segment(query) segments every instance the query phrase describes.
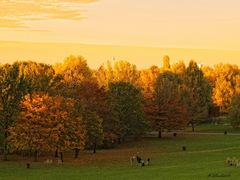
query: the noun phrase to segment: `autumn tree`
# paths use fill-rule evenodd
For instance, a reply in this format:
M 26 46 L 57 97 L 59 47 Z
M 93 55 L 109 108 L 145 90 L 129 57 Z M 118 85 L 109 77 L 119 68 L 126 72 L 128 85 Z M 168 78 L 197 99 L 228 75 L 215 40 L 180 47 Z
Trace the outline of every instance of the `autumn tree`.
M 65 59 L 63 64 L 55 64 L 54 69 L 59 79 L 58 83 L 62 84 L 60 85 L 62 86 L 56 86 L 59 88 L 55 90 L 63 96 L 66 97 L 76 98 L 78 95 L 78 90 L 80 86 L 81 88 L 81 83 L 84 81 L 90 81 L 94 80 L 92 77 L 92 73 L 90 69 L 87 64 L 86 60 L 82 57 L 80 56 L 76 57 L 74 56 L 70 56 Z
M 59 64 L 54 67 L 57 77 L 56 75 L 55 86 L 55 91 L 65 97 L 73 98 L 78 101 L 92 108 L 94 107 L 96 108 L 93 104 L 91 105 L 89 104 L 94 103 L 95 103 L 96 94 L 99 88 L 97 82 L 97 81 L 93 76 L 91 69 L 88 66 L 86 61 L 83 57 L 79 56 L 78 57 L 72 56 L 69 57 L 65 59 L 63 64 Z
M 8 140 L 9 133 L 8 132 L 8 128 L 14 124 L 16 120 L 16 118 L 19 112 L 19 106 L 21 102 L 22 98 L 27 91 L 26 82 L 25 78 L 19 69 L 19 64 L 15 62 L 12 66 L 8 64 L 0 66 L 0 131 L 2 132 L 3 136 L 3 144 L 4 156 L 4 160 L 7 160 L 7 155 L 9 147 Z
M 240 70 L 239 69 L 236 65 L 224 64 L 219 64 L 214 67 L 215 76 L 215 80 L 213 92 L 213 101 L 216 105 L 220 107 L 220 111 L 223 113 L 228 113 L 231 103 L 233 97 L 236 93 L 237 85 L 237 78 L 240 74 Z
M 139 76 L 139 72 L 137 69 L 136 65 L 132 64 L 129 63 L 129 62 L 121 60 L 121 61 L 108 62 L 106 66 L 101 66 L 95 74 L 96 77 L 100 86 L 108 87 L 109 82 L 110 83 L 119 82 L 127 82 L 136 85 L 138 81 Z
M 171 71 L 179 76 L 179 77 L 183 77 L 185 75 L 186 71 L 186 67 L 184 62 L 182 61 L 180 61 L 172 65 L 171 70 Z
M 115 61 L 113 67 L 113 74 L 114 82 L 127 82 L 132 84 L 136 84 L 137 81 L 139 77 L 139 73 L 136 67 L 137 66 L 129 63 L 130 62 L 124 61 Z
M 56 72 L 58 72 L 62 78 L 61 82 L 62 86 L 57 90 L 63 91 L 62 95 L 68 97 L 74 98 L 74 99 L 82 104 L 88 111 L 85 111 L 92 116 L 96 120 L 92 121 L 90 117 L 88 123 L 85 121 L 86 125 L 87 123 L 89 128 L 91 126 L 88 124 L 92 123 L 98 126 L 99 126 L 99 122 L 94 122 L 101 118 L 102 122 L 101 123 L 104 139 L 103 138 L 104 143 L 114 142 L 118 137 L 116 129 L 118 128 L 118 125 L 116 115 L 114 115 L 114 110 L 110 106 L 108 102 L 108 97 L 107 92 L 105 86 L 100 86 L 97 81 L 96 77 L 94 77 L 93 72 L 88 66 L 85 59 L 78 57 L 70 56 L 65 60 L 64 64 L 60 65 L 56 68 Z M 102 144 L 102 134 L 100 133 L 98 144 Z M 94 147 L 92 145 L 93 142 L 88 141 L 88 146 Z M 88 134 L 92 134 L 89 129 Z M 92 137 L 88 139 L 93 139 Z
M 169 71 L 171 67 L 170 64 L 170 60 L 169 56 L 166 55 L 164 56 L 162 61 L 163 61 L 162 71 Z
M 52 150 L 57 150 L 56 152 L 60 151 L 60 155 L 62 162 L 63 160 L 63 152 L 66 150 L 75 150 L 75 154 L 74 157 L 78 159 L 79 151 L 84 149 L 86 147 L 87 129 L 86 127 L 83 113 L 84 109 L 83 105 L 77 101 L 71 98 L 57 97 L 53 97 L 54 101 L 57 102 L 60 107 L 59 109 L 60 113 L 58 114 L 64 113 L 66 113 L 64 118 L 63 114 L 62 117 L 60 116 L 56 118 L 56 122 L 58 127 L 50 140 L 51 140 L 50 144 L 52 144 Z
M 201 69 L 203 73 L 205 78 L 209 81 L 212 88 L 212 90 L 215 86 L 216 77 L 216 73 L 214 69 L 211 67 L 207 66 L 203 66 Z
M 20 71 L 24 76 L 26 79 L 28 91 L 29 93 L 40 92 L 46 92 L 46 93 L 50 91 L 50 89 L 53 78 L 55 75 L 54 68 L 53 70 L 52 66 L 41 63 L 38 63 L 30 61 L 26 61 L 21 62 L 18 62 Z
M 121 139 L 123 139 L 127 136 L 131 135 L 135 136 L 139 136 L 145 132 L 146 126 L 145 116 L 142 109 L 141 93 L 139 89 L 132 85 L 132 84 L 124 82 L 119 82 L 115 83 L 111 83 L 109 87 L 109 101 L 113 107 L 113 109 L 117 112 L 118 120 L 119 118 L 120 128 L 121 128 L 119 134 L 121 134 Z
M 156 81 L 157 78 L 160 73 L 160 71 L 158 67 L 157 66 L 153 66 L 148 69 L 141 70 L 140 73 L 140 77 L 138 83 L 138 85 L 141 89 L 143 97 L 147 99 L 152 97 L 155 89 L 155 85 Z
M 195 124 L 207 118 L 208 118 L 209 104 L 210 106 L 211 98 L 211 91 L 212 93 L 211 87 L 208 82 L 204 77 L 202 70 L 198 67 L 197 63 L 193 61 L 190 61 L 189 65 L 186 70 L 185 81 L 185 86 L 186 94 L 185 96 L 187 100 L 188 108 L 188 114 L 190 121 L 188 122 L 192 125 L 192 129 L 194 132 L 194 128 Z
M 240 94 L 240 74 L 236 76 L 235 81 L 236 79 L 235 93 L 236 94 Z
M 85 109 L 87 109 L 98 116 L 98 118 L 102 119 L 102 124 L 104 139 L 103 138 L 104 145 L 110 145 L 115 143 L 119 136 L 118 131 L 119 127 L 119 123 L 117 118 L 116 113 L 111 105 L 108 100 L 108 93 L 104 87 L 99 87 L 97 83 L 94 82 L 84 81 L 78 91 L 79 97 L 79 99 L 81 99 L 82 104 L 85 104 Z
M 161 137 L 161 133 L 163 129 L 172 130 L 176 130 L 181 129 L 186 126 L 188 118 L 187 117 L 187 107 L 182 98 L 181 83 L 180 78 L 175 74 L 169 71 L 160 74 L 157 79 L 155 88 L 154 99 L 155 103 L 150 110 L 149 114 L 151 114 L 150 119 L 153 129 L 157 130 L 159 133 L 159 138 Z
M 112 68 L 109 63 L 108 61 L 108 66 L 106 67 L 103 65 L 102 65 L 95 71 L 94 72 L 94 76 L 96 77 L 99 87 L 107 88 L 111 77 L 112 75 Z
M 209 106 L 209 118 L 211 118 L 214 123 L 217 119 L 217 118 L 220 114 L 220 106 L 216 103 L 217 102 L 213 100 L 214 98 L 214 93 L 213 93 L 216 86 L 216 79 L 217 79 L 215 70 L 211 67 L 207 66 L 203 66 L 201 69 L 204 75 L 204 76 L 208 82 L 212 90 L 212 95 L 211 100 Z
M 143 110 L 146 115 L 146 117 L 148 121 L 152 119 L 151 118 L 156 109 L 155 108 L 154 91 L 155 93 L 156 80 L 160 73 L 160 69 L 156 66 L 152 66 L 152 67 L 140 71 L 140 77 L 138 82 L 138 86 L 141 88 L 141 92 L 143 100 Z
M 19 150 L 28 150 L 34 152 L 35 161 L 37 157 L 39 151 L 55 151 L 57 148 L 61 153 L 61 158 L 63 161 L 63 151 L 76 148 L 83 149 L 85 146 L 85 129 L 83 119 L 80 114 L 76 113 L 76 108 L 75 103 L 72 99 L 68 99 L 61 97 L 53 97 L 46 94 L 35 94 L 25 96 L 24 100 L 21 105 L 22 110 L 14 126 L 10 128 L 10 140 L 14 147 Z

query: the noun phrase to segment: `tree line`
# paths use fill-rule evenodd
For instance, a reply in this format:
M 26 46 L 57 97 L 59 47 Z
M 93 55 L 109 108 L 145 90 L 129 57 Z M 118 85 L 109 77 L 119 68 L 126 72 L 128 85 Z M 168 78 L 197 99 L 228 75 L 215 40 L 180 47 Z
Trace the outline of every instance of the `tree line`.
M 126 61 L 114 61 L 101 66 L 97 69 L 91 69 L 83 57 L 68 56 L 61 64 L 50 65 L 31 61 L 18 62 L 0 65 L 0 145 L 6 161 L 8 152 L 31 151 L 36 159 L 41 151 L 53 152 L 63 160 L 63 152 L 73 150 L 76 159 L 82 149 L 92 149 L 95 154 L 97 147 L 112 147 L 130 137 L 139 137 L 149 131 L 158 131 L 158 137 L 165 130 L 171 131 L 183 129 L 190 124 L 193 131 L 196 124 L 224 114 L 230 114 L 230 118 L 234 127 L 239 127 L 240 95 L 240 70 L 237 65 L 225 64 L 219 64 L 214 67 L 202 66 L 191 60 L 187 67 L 182 60 L 171 66 L 169 56 L 163 57 L 163 67 L 153 66 L 147 69 L 138 70 L 136 66 Z

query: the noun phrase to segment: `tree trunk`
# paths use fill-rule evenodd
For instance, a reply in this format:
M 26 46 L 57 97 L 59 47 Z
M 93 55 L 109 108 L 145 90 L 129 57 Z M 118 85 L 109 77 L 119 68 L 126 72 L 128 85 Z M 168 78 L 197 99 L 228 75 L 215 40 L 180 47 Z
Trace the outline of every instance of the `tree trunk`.
M 79 151 L 81 151 L 77 148 L 75 148 L 75 154 L 74 158 L 77 159 L 79 155 Z
M 36 149 L 34 152 L 34 160 L 36 163 L 38 155 L 38 151 Z
M 196 131 L 195 130 L 194 123 L 193 122 L 191 123 L 192 127 L 192 132 Z
M 60 152 L 60 157 L 63 164 L 63 152 Z
M 60 157 L 58 155 L 58 149 L 56 149 L 55 154 L 55 158 L 56 158 Z
M 162 133 L 161 128 L 158 132 L 158 138 L 162 138 Z
M 118 144 L 121 144 L 121 138 L 119 136 L 118 140 Z
M 96 143 L 94 143 L 93 152 L 95 155 L 96 151 Z
M 8 136 L 7 130 L 7 126 L 5 127 L 4 138 L 4 149 L 3 156 L 3 160 L 6 161 L 9 159 L 7 157 L 8 153 L 8 144 L 7 140 Z

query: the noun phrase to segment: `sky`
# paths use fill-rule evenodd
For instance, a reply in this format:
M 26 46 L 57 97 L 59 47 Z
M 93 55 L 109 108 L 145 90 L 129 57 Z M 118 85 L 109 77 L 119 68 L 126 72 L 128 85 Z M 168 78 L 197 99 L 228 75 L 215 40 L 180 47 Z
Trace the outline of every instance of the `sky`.
M 233 51 L 240 51 L 240 13 L 239 9 L 240 5 L 240 0 L 135 0 L 0 0 L 0 43 L 8 41 L 55 43 L 70 43 L 83 44 L 106 45 L 138 46 L 143 47 L 180 48 L 218 50 Z M 18 55 L 22 57 L 21 54 L 15 54 L 12 58 Z M 36 52 L 35 56 L 40 55 Z

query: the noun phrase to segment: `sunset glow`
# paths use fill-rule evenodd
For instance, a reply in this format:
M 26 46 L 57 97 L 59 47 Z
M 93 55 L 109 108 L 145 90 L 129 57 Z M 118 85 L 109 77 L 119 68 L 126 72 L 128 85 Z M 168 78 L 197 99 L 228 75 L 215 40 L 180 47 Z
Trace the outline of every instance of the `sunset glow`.
M 225 178 L 236 179 L 240 177 L 239 141 L 240 137 L 240 0 L 0 0 L 0 179 L 39 179 L 50 180 L 54 179 L 109 180 L 151 180 L 164 179 L 185 180 L 196 179 L 200 180 Z
M 5 41 L 0 43 L 1 47 L 0 51 L 2 55 L 0 62 L 12 61 L 18 58 L 23 59 L 33 58 L 37 60 L 44 58 L 45 62 L 56 53 L 60 52 L 57 45 L 49 49 L 53 52 L 48 52 L 49 56 L 44 56 L 38 51 L 29 52 L 29 54 L 17 52 L 11 56 L 7 53 L 11 50 L 6 50 L 5 42 L 9 41 L 53 43 L 69 43 L 86 44 L 109 45 L 172 48 L 220 50 L 220 58 L 216 56 L 212 56 L 213 52 L 204 51 L 204 55 L 196 53 L 191 56 L 183 57 L 179 51 L 171 50 L 169 55 L 177 61 L 183 58 L 189 58 L 183 60 L 197 59 L 197 61 L 208 61 L 212 58 L 213 63 L 223 62 L 238 63 L 235 59 L 240 57 L 238 52 L 240 49 L 240 12 L 239 14 L 240 1 L 236 0 L 201 0 L 197 1 L 187 0 L 149 0 L 151 1 L 133 0 L 130 1 L 124 0 L 40 0 L 0 0 L 1 11 L 0 12 L 0 40 Z M 135 62 L 139 52 L 127 51 L 122 52 L 123 49 L 119 49 L 122 53 L 100 55 L 100 62 L 104 62 L 112 56 L 117 56 L 121 59 L 124 58 Z M 78 52 L 74 49 L 69 49 L 66 53 L 80 54 L 89 58 L 93 52 L 97 57 L 99 54 L 97 50 L 89 46 L 90 49 L 82 54 L 80 48 Z M 157 61 L 154 59 L 161 59 L 163 55 L 168 52 L 159 50 L 159 54 L 150 55 L 146 48 L 146 55 L 141 55 L 147 58 L 153 57 L 152 63 Z M 233 59 L 228 55 L 230 50 L 235 50 Z M 91 64 L 98 64 L 95 58 L 91 57 Z M 27 51 L 29 47 L 25 44 L 23 48 Z M 61 60 L 65 57 L 56 55 Z M 145 66 L 138 62 L 136 63 L 140 66 Z M 41 44 L 43 51 L 45 45 Z M 64 44 L 69 47 L 70 45 Z

